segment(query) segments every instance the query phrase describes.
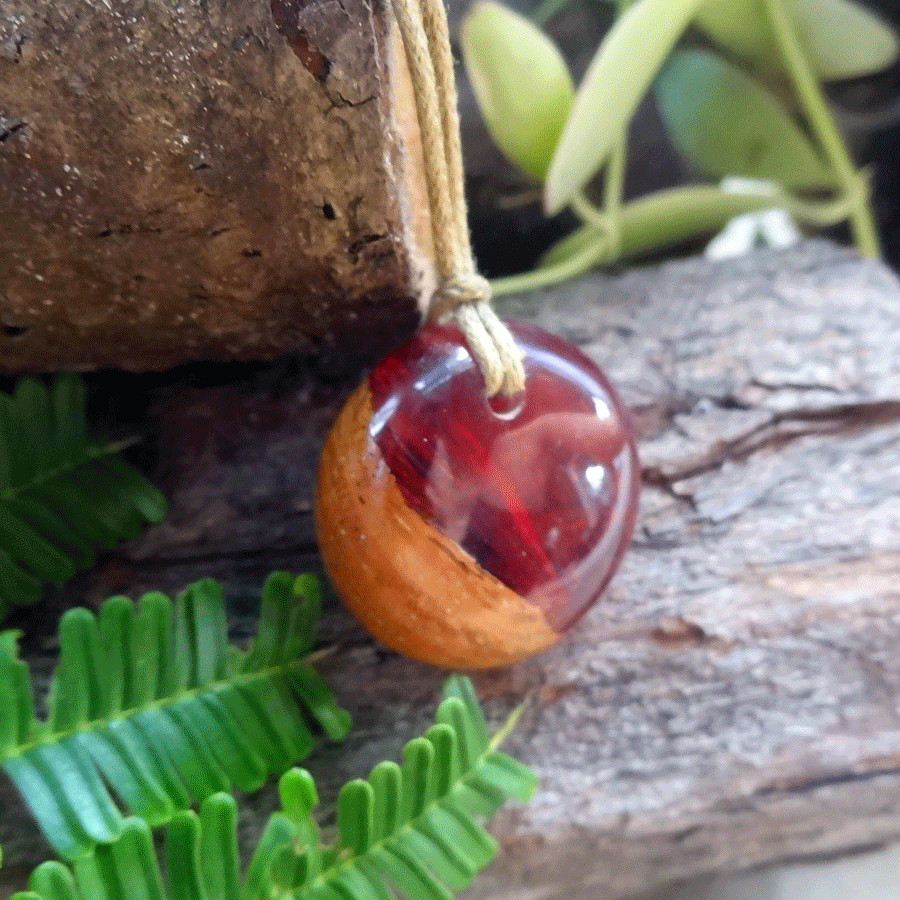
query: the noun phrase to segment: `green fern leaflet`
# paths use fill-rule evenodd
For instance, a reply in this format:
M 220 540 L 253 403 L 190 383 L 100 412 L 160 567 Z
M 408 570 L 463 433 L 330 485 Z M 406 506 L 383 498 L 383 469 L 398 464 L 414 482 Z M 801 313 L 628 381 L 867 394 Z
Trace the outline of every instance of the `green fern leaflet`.
M 72 609 L 63 618 L 60 630 L 61 658 L 51 685 L 46 722 L 34 717 L 29 670 L 16 656 L 16 632 L 0 633 L 0 684 L 6 686 L 0 698 L 0 764 L 18 787 L 51 845 L 64 858 L 75 859 L 120 838 L 126 825 L 106 784 L 131 813 L 153 826 L 169 822 L 177 811 L 233 786 L 250 792 L 307 755 L 313 747 L 312 720 L 332 739 L 343 739 L 349 727 L 349 715 L 337 706 L 331 693 L 307 660 L 320 607 L 319 583 L 312 577 L 275 573 L 265 583 L 255 643 L 244 653 L 229 644 L 221 588 L 211 580 L 196 582 L 173 601 L 158 592 L 145 595 L 137 605 L 120 596 L 106 601 L 97 617 L 85 609 Z
M 119 446 L 90 439 L 86 429 L 84 382 L 75 375 L 58 376 L 50 389 L 32 378 L 19 379 L 12 396 L 0 392 L 0 618 L 9 604 L 34 602 L 40 595 L 42 581 L 65 582 L 79 570 L 91 568 L 98 550 L 109 550 L 121 540 L 136 537 L 144 523 L 161 521 L 166 512 L 166 500 L 141 474 L 117 456 Z
M 33 872 L 28 893 L 16 894 L 11 900 L 112 900 L 116 898 L 168 900 L 392 900 L 395 892 L 412 900 L 448 900 L 452 893 L 464 889 L 495 854 L 496 846 L 479 824 L 509 798 L 529 799 L 536 779 L 529 769 L 495 749 L 498 739 L 488 741 L 483 716 L 468 680 L 454 676 L 445 688 L 448 696 L 438 709 L 437 724 L 405 747 L 403 767 L 390 763 L 379 764 L 366 779 L 346 784 L 339 797 L 339 840 L 337 846 L 323 846 L 311 813 L 319 800 L 310 773 L 295 768 L 280 779 L 282 809 L 273 815 L 245 871 L 241 874 L 236 836 L 236 806 L 231 795 L 217 794 L 203 802 L 199 813 L 176 813 L 166 831 L 165 856 L 168 890 L 164 886 L 147 825 L 140 820 L 129 820 L 119 841 L 76 863 L 71 870 L 58 863 L 47 863 Z

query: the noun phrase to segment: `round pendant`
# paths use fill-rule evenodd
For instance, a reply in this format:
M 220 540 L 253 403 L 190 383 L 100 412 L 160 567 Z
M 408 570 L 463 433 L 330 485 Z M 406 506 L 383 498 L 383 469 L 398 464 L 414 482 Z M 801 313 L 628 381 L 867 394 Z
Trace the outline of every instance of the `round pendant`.
M 379 641 L 410 657 L 448 668 L 477 668 L 508 664 L 553 644 L 600 596 L 617 567 L 634 530 L 639 490 L 639 466 L 628 416 L 608 380 L 576 347 L 531 325 L 510 321 L 508 325 L 524 355 L 526 391 L 503 406 L 485 399 L 482 378 L 457 329 L 433 325 L 420 330 L 410 343 L 381 362 L 348 400 L 329 434 L 321 459 L 316 496 L 316 530 L 321 554 L 332 582 L 348 609 Z

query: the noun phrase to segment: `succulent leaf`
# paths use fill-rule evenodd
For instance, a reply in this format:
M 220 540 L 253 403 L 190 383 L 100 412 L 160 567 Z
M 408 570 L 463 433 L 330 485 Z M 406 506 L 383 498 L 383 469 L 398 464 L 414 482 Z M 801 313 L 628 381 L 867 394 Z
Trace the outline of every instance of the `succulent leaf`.
M 669 60 L 655 86 L 659 109 L 676 148 L 705 174 L 716 178 L 732 175 L 771 180 L 789 189 L 805 189 L 829 186 L 833 179 L 823 159 L 775 95 L 740 70 L 710 51 L 679 51 Z
M 896 62 L 900 48 L 897 31 L 877 14 L 850 0 L 788 0 L 788 7 L 795 21 L 798 35 L 807 52 L 814 71 L 823 80 L 847 79 L 875 73 L 884 69 Z M 696 23 L 716 44 L 767 72 L 784 72 L 784 66 L 760 0 L 707 0 L 699 11 Z
M 636 0 L 619 17 L 597 50 L 577 91 L 575 103 L 552 160 L 547 176 L 544 199 L 545 208 L 550 215 L 561 211 L 602 167 L 616 142 L 624 132 L 634 113 L 673 47 L 692 20 L 702 0 Z
M 552 40 L 527 19 L 493 0 L 477 0 L 462 22 L 461 44 L 464 63 L 483 117 L 493 139 L 508 158 L 535 179 L 543 181 L 574 101 L 574 84 L 562 55 Z

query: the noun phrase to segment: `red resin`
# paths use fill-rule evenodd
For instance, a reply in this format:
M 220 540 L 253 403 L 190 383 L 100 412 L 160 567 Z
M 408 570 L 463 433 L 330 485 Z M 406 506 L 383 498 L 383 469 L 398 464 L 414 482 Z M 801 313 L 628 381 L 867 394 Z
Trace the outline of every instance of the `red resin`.
M 369 376 L 374 409 L 369 432 L 407 502 L 438 530 L 462 546 L 480 565 L 507 586 L 542 609 L 550 625 L 559 632 L 570 626 L 597 600 L 616 569 L 633 533 L 639 490 L 639 465 L 627 414 L 604 374 L 574 346 L 533 326 L 513 321 L 507 323 L 523 352 L 527 377 L 525 395 L 509 414 L 497 414 L 484 397 L 483 380 L 457 330 L 433 325 L 421 330 L 408 345 L 385 359 Z

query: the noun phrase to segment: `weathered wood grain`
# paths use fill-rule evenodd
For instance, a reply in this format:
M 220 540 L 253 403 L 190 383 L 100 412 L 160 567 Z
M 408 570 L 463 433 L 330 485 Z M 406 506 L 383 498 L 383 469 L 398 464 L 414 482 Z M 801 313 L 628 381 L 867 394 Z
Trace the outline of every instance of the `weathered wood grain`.
M 312 352 L 337 344 L 380 352 L 370 328 L 379 323 L 384 337 L 412 330 L 417 320 L 417 298 L 432 282 L 419 147 L 405 66 L 385 3 L 362 0 L 281 0 L 94 3 L 90 0 L 0 0 L 0 369 L 7 371 L 99 368 L 162 369 L 192 359 L 266 359 L 282 352 Z
M 605 366 L 636 413 L 646 478 L 638 536 L 606 599 L 557 648 L 534 660 L 475 678 L 495 720 L 526 696 L 530 704 L 509 747 L 538 770 L 542 785 L 532 805 L 503 811 L 494 828 L 504 853 L 470 895 L 503 900 L 612 900 L 680 877 L 871 845 L 900 837 L 900 469 L 900 285 L 887 269 L 820 242 L 727 263 L 691 260 L 615 277 L 595 276 L 559 289 L 505 301 L 503 312 L 530 319 L 580 344 Z M 172 515 L 114 563 L 77 586 L 81 597 L 178 584 L 202 573 L 223 577 L 230 590 L 238 634 L 252 611 L 252 589 L 273 565 L 303 567 L 313 560 L 309 505 L 314 449 L 345 385 L 329 385 L 289 366 L 277 384 L 167 390 L 155 395 L 154 436 L 164 449 L 159 476 L 172 494 Z M 397 749 L 430 716 L 441 674 L 378 648 L 336 607 L 323 622 L 324 637 L 337 648 L 326 664 L 328 678 L 355 715 L 356 728 L 346 745 L 326 749 L 309 762 L 328 797 L 332 788 Z M 6 802 L 0 820 L 0 842 L 12 862 L 35 857 L 35 847 Z M 260 814 L 247 809 L 246 831 L 256 829 Z M 261 812 L 272 800 L 267 794 L 254 803 Z

